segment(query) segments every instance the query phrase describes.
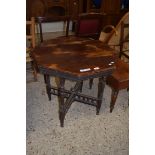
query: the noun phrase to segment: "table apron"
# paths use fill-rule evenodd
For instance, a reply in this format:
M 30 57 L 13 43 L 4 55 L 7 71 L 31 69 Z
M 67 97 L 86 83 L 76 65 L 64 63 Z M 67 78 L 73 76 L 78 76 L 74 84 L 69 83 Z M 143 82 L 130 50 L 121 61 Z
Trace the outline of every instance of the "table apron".
M 115 68 L 115 67 L 104 71 L 102 72 L 97 72 L 97 71 L 91 75 L 79 76 L 69 75 L 71 74 L 66 73 L 62 73 L 58 71 L 53 70 L 45 68 L 39 67 L 39 69 L 40 73 L 46 75 L 44 74 L 51 76 L 60 77 L 58 78 L 63 78 L 74 81 L 80 81 L 87 80 L 93 78 L 95 78 L 104 77 L 102 76 L 106 77 L 110 75 L 111 75 Z

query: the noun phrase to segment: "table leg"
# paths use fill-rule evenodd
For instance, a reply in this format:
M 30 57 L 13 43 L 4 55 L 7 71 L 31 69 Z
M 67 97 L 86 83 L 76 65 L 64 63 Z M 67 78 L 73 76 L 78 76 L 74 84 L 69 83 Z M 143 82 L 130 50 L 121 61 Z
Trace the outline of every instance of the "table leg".
M 46 85 L 46 74 L 44 74 L 44 81 Z
M 80 84 L 80 92 L 82 92 L 83 85 L 83 81 L 81 81 Z
M 64 94 L 63 90 L 64 90 L 65 79 L 63 78 L 59 78 L 59 84 L 58 88 L 59 88 L 58 94 L 59 106 L 59 114 L 60 126 L 63 127 L 64 127 L 64 123 L 65 113 L 64 109 L 65 111 L 64 106 Z
M 46 90 L 49 100 L 50 102 L 51 100 L 51 87 L 50 80 L 50 76 L 46 74 L 44 74 L 44 79 L 46 86 Z
M 92 77 L 89 81 L 89 88 L 92 89 L 93 82 L 93 78 Z
M 98 95 L 97 95 L 99 100 L 97 102 L 96 111 L 96 115 L 100 114 L 99 113 L 102 102 L 102 99 L 105 85 L 106 77 L 101 77 L 99 78 L 98 89 Z

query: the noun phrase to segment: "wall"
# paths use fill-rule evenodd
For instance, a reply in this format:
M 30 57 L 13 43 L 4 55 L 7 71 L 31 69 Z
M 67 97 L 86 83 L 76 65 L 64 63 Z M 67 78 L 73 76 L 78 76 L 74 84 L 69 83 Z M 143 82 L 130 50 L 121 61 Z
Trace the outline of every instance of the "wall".
M 64 22 L 54 22 L 52 23 L 43 23 L 42 25 L 42 29 L 43 33 L 54 32 L 60 32 L 65 30 L 65 26 L 66 26 Z M 36 33 L 39 33 L 39 26 L 37 26 L 36 29 Z M 69 30 L 72 30 L 72 23 L 70 23 Z

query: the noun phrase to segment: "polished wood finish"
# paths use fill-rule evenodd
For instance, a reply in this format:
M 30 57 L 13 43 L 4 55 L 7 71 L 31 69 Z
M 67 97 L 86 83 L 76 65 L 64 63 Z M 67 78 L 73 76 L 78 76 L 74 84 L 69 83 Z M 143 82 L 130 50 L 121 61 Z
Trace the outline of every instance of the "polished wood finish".
M 35 48 L 32 55 L 34 59 L 38 66 L 39 70 L 44 76 L 48 98 L 51 100 L 51 94 L 58 96 L 59 102 L 59 112 L 60 126 L 63 127 L 64 123 L 65 116 L 67 113 L 72 103 L 75 101 L 81 102 L 86 104 L 91 105 L 96 107 L 96 114 L 100 114 L 99 113 L 101 107 L 106 77 L 112 74 L 115 69 L 115 65 L 111 62 L 115 62 L 115 51 L 107 46 L 105 46 L 98 40 L 94 40 L 86 38 L 82 38 L 74 36 L 70 36 L 68 37 L 64 37 L 48 40 L 44 42 L 39 46 Z M 91 78 L 99 78 L 97 98 L 80 93 L 82 81 Z M 66 90 L 64 86 L 66 79 L 76 82 L 75 86 L 70 90 Z M 58 87 L 52 86 L 50 82 L 50 76 L 55 76 L 59 78 L 59 83 Z
M 82 13 L 84 14 L 80 14 L 77 19 L 76 32 L 76 36 L 91 38 L 95 40 L 98 40 L 100 36 L 102 30 L 104 18 L 104 15 L 99 13 Z M 90 89 L 93 83 L 93 79 L 91 77 L 89 84 L 90 82 Z M 83 83 L 81 83 L 81 90 L 82 92 L 82 87 Z
M 114 67 L 109 65 L 108 65 L 112 60 L 113 62 L 113 55 L 115 51 L 108 47 L 109 46 L 104 46 L 103 43 L 97 40 L 91 40 L 86 38 L 82 38 L 71 36 L 69 37 L 63 37 L 45 41 L 41 46 L 35 48 L 33 52 L 34 57 L 36 60 L 41 72 L 44 72 L 44 69 L 49 69 L 49 71 L 53 72 L 57 71 L 58 72 L 65 77 L 67 77 L 71 79 L 79 80 L 86 79 L 90 76 L 92 75 L 92 77 L 96 75 L 101 74 L 106 72 L 106 69 L 109 73 L 109 70 Z M 92 70 L 89 72 L 80 72 L 81 69 L 86 69 L 89 68 Z M 100 67 L 99 72 L 94 70 L 95 67 Z M 54 58 L 56 57 L 57 59 Z

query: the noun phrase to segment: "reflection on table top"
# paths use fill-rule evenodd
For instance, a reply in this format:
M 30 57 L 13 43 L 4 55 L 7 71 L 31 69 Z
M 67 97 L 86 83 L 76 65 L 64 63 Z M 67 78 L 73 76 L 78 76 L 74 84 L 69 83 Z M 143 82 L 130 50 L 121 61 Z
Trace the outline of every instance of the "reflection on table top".
M 102 42 L 98 40 L 94 40 L 83 38 L 76 37 L 72 36 L 73 37 L 62 37 L 50 40 L 44 42 L 39 46 L 35 48 L 32 54 L 34 59 L 37 64 L 40 71 L 40 72 L 50 74 L 58 74 L 63 77 L 68 76 L 74 78 L 84 79 L 91 76 L 92 75 L 102 74 L 107 72 L 111 72 L 114 70 L 115 66 L 114 64 L 115 60 L 115 51 L 107 46 L 104 46 Z

